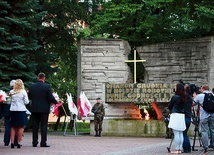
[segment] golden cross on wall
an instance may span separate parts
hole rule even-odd
[[[136,60],[136,50],[134,50],[134,60],[125,60],[125,62],[133,62],[134,64],[134,83],[136,83],[136,63],[139,62],[144,62],[147,60]]]

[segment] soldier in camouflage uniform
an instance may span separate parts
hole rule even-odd
[[[105,114],[105,110],[104,106],[101,102],[101,100],[102,99],[98,98],[95,100],[97,101],[92,108],[92,112],[94,113],[94,122],[95,132],[96,132],[95,136],[99,136],[99,137],[101,136],[102,128],[103,119]]]

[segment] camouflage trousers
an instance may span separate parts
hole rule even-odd
[[[95,116],[94,119],[94,127],[95,131],[102,131],[102,129],[103,117],[97,116]]]

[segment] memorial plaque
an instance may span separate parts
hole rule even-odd
[[[173,88],[177,85],[175,84],[168,84],[164,83],[148,84],[143,83],[129,84],[114,84],[106,83],[105,87],[106,95],[106,101],[107,103],[114,102],[138,102],[142,103],[159,102],[169,102],[171,98],[174,94]]]

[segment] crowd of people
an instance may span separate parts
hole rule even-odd
[[[27,114],[31,114],[32,130],[32,146],[35,147],[39,144],[38,137],[39,126],[40,128],[41,136],[40,147],[51,147],[47,143],[47,135],[48,119],[50,111],[50,104],[60,104],[63,102],[59,98],[57,99],[52,91],[51,86],[45,82],[47,76],[43,73],[39,73],[37,77],[37,82],[31,85],[26,92],[23,81],[20,79],[10,81],[10,90],[8,93],[9,97],[7,101],[1,101],[0,108],[0,117],[4,119],[5,132],[4,133],[4,145],[9,147],[9,143],[12,149],[16,147],[21,149],[21,142],[23,137],[23,133],[24,129],[27,124]],[[105,110],[104,106],[101,102],[101,98],[97,98],[95,104],[92,108],[92,112],[94,113],[95,126],[96,136],[101,136],[103,119],[105,114]],[[26,109],[26,105],[30,103],[30,110]]]
[[[26,126],[27,122],[27,113],[29,112],[26,106],[31,99],[30,107],[30,111],[32,120],[32,128],[33,132],[32,139],[32,146],[37,148],[38,142],[38,135],[39,127],[40,125],[41,135],[40,147],[51,147],[47,143],[47,134],[48,118],[50,110],[50,104],[56,104],[62,101],[57,101],[53,96],[51,87],[49,84],[45,83],[46,77],[44,73],[39,73],[37,79],[38,81],[30,86],[28,92],[25,89],[23,81],[20,79],[10,81],[10,92],[8,93],[9,97],[9,101],[5,104],[1,103],[1,117],[4,117],[4,124],[5,128],[4,137],[4,145],[7,146],[10,144],[12,148],[21,148],[21,143],[23,136],[24,127]]]
[[[32,122],[32,146],[35,147],[39,144],[38,137],[39,126],[41,131],[41,136],[40,147],[50,147],[47,143],[47,134],[48,118],[50,111],[50,104],[56,104],[62,101],[56,99],[54,96],[50,85],[45,82],[46,78],[45,73],[39,73],[37,79],[38,81],[29,87],[28,91],[25,90],[24,84],[21,79],[13,80],[10,83],[10,91],[8,94],[10,99],[8,104],[1,104],[1,117],[4,117],[4,124],[5,128],[4,137],[4,145],[7,146],[10,144],[12,148],[21,148],[21,143],[23,136],[24,127],[26,126],[27,122],[27,116],[26,112],[29,112],[25,105],[30,104],[30,110]],[[193,106],[198,105],[200,108],[200,124],[202,136],[201,140],[204,148],[206,151],[209,147],[214,149],[214,112],[206,111],[203,107],[204,100],[207,93],[208,94],[213,93],[209,91],[208,85],[203,85],[200,89],[201,94],[192,93],[189,85],[177,84],[174,90],[175,93],[172,97],[168,105],[168,110],[165,115],[168,129],[167,132],[167,136],[171,138],[172,134],[174,138],[175,150],[170,152],[175,154],[186,153],[191,153],[191,146],[189,138],[187,133],[192,121],[192,110]],[[94,127],[96,137],[101,137],[103,119],[105,115],[105,110],[104,106],[101,102],[100,97],[95,100],[97,101],[92,108],[92,112],[94,113]],[[210,134],[210,142],[208,140]],[[170,131],[173,130],[173,134]]]
[[[184,86],[183,84],[177,84],[174,90],[175,92],[170,101],[168,107],[170,111],[170,117],[168,126],[173,132],[174,136],[175,150],[170,152],[174,154],[179,154],[183,152],[186,153],[190,153],[191,151],[191,146],[189,138],[187,134],[189,128],[191,123],[192,113],[192,109],[196,105],[201,108],[200,109],[200,124],[202,136],[201,140],[205,151],[205,153],[208,148],[214,148],[213,141],[214,143],[214,112],[208,112],[204,110],[203,105],[205,97],[205,94],[213,93],[209,91],[209,89],[208,85],[203,85],[200,89],[201,94],[196,94],[195,91],[192,95],[191,89],[188,85]],[[210,141],[208,140],[209,138],[209,133],[210,135]]]

